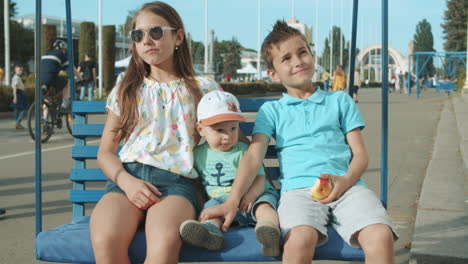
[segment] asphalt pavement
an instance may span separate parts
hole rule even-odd
[[[467,219],[467,179],[466,174],[468,155],[468,99],[459,94],[453,94],[449,97],[430,89],[422,91],[420,99],[403,94],[389,94],[388,212],[393,219],[401,238],[395,243],[396,263],[426,263],[425,260],[447,260],[439,263],[451,263],[458,260],[468,262],[466,250],[468,226]],[[35,232],[34,211],[34,144],[26,131],[16,131],[10,114],[0,114],[0,206],[7,210],[6,216],[0,220],[0,264],[21,263],[42,263],[34,258],[34,236]],[[70,222],[71,218],[71,206],[68,200],[69,191],[72,185],[68,178],[69,169],[73,166],[69,151],[74,139],[63,129],[53,135],[49,143],[43,145],[43,229],[49,229]],[[367,126],[363,132],[365,142],[370,154],[369,167],[363,177],[371,188],[380,196],[381,139],[381,89],[359,89],[359,107],[363,114]],[[103,122],[103,117],[94,117],[96,122]],[[316,263],[336,263],[327,261],[317,261]],[[95,167],[96,163],[90,163],[87,167]],[[90,214],[92,208],[87,208],[86,213]],[[98,144],[98,141],[93,141],[89,144]]]

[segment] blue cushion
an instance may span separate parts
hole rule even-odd
[[[63,225],[54,229],[41,232],[36,239],[36,255],[39,260],[55,262],[80,263],[94,263],[94,256],[90,240],[89,225],[89,216],[77,217],[69,224]],[[244,228],[240,229],[232,228],[225,235],[226,240],[225,247],[222,251],[209,251],[184,244],[180,258],[180,262],[216,262],[229,261],[233,262],[246,261],[277,261],[281,259],[262,256],[261,246],[257,240],[253,228]],[[362,250],[352,248],[343,241],[336,232],[336,231],[329,227],[329,242],[325,245],[316,249],[315,259],[340,260],[357,261],[365,259]],[[129,256],[133,263],[143,263],[146,252],[145,234],[140,229],[137,233],[129,249]]]

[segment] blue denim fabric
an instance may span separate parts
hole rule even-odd
[[[14,112],[14,118],[16,122],[19,122],[23,120],[26,113],[29,107],[28,97],[24,91],[19,89],[15,92],[17,92],[17,103],[15,104],[11,103],[9,108],[12,108]]]
[[[275,189],[267,188],[263,194],[258,197],[254,204],[250,213],[247,213],[238,211],[238,212],[234,220],[240,227],[244,227],[255,226],[256,222],[257,222],[253,212],[255,212],[257,205],[263,202],[270,204],[272,208],[276,210],[278,206],[279,194]],[[217,205],[224,203],[229,196],[222,196],[220,197],[214,197],[207,201],[204,205],[204,209]]]
[[[143,164],[136,162],[131,163],[123,163],[125,170],[133,176],[139,179],[141,179],[154,185],[161,192],[163,196],[175,195],[184,197],[191,203],[197,213],[197,199],[195,189],[195,180],[164,170],[148,165]],[[104,193],[115,192],[125,195],[124,191],[116,184],[108,179]]]
[[[94,92],[94,82],[92,81],[83,83],[80,89],[80,100],[84,100],[86,93],[86,89],[88,92],[88,101],[92,101],[93,100]]]

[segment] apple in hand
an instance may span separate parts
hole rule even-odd
[[[327,179],[323,178],[318,178],[318,179],[315,184],[311,187],[310,194],[314,199],[318,200],[322,200],[328,197],[328,196],[331,192],[333,187],[332,183]]]

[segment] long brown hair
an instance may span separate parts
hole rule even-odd
[[[132,43],[130,47],[132,56],[124,77],[120,85],[118,93],[120,113],[119,122],[118,126],[115,130],[116,134],[114,140],[120,141],[127,138],[136,124],[138,118],[137,99],[137,91],[144,81],[144,77],[150,75],[150,65],[143,61],[136,52],[135,43]],[[198,86],[194,71],[188,42],[184,35],[183,41],[176,51],[175,50],[173,55],[176,75],[182,78],[194,100],[196,106],[203,95]],[[165,19],[173,28],[185,30],[182,20],[176,10],[172,7],[164,2],[157,1],[144,4],[140,10],[136,13],[132,23],[132,29],[134,29],[136,17],[143,11],[149,11]]]

